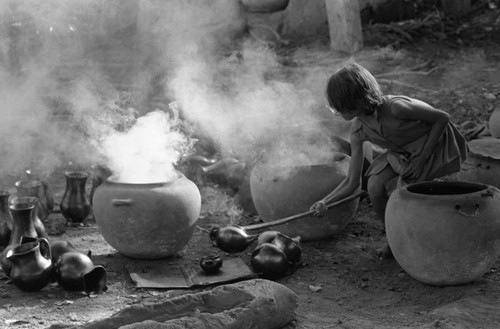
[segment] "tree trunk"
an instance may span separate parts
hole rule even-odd
[[[360,10],[358,0],[325,0],[328,18],[330,42],[330,47],[335,50],[351,53],[358,51],[363,48],[362,25],[361,27]]]

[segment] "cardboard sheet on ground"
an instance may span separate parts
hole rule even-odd
[[[223,265],[217,274],[209,275],[205,274],[199,267],[195,268],[191,266],[183,265],[183,266],[167,264],[163,263],[149,266],[146,272],[136,269],[129,269],[129,273],[131,278],[138,288],[155,288],[178,289],[215,284],[233,282],[257,277],[246,264],[239,258],[230,259],[224,260]]]

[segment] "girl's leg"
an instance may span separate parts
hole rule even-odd
[[[398,176],[392,169],[390,166],[386,166],[381,172],[375,175],[370,176],[367,186],[368,193],[371,201],[373,205],[375,211],[378,216],[383,222],[385,228],[385,211],[387,202],[389,197],[388,192],[386,187],[386,183]],[[386,246],[377,250],[377,255],[379,259],[388,259],[393,257],[392,252],[388,244]]]
[[[375,175],[371,175],[368,181],[367,186],[367,190],[374,209],[379,218],[384,222],[385,218],[385,211],[387,202],[389,197],[388,192],[386,188],[386,183],[398,176],[398,174],[394,172],[390,166],[386,166],[381,172]]]

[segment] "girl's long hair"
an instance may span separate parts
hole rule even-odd
[[[329,105],[341,113],[349,113],[356,110],[361,109],[367,114],[373,114],[382,103],[382,95],[380,87],[373,75],[366,69],[360,65],[354,62],[348,64],[331,76],[327,85],[326,94]]]

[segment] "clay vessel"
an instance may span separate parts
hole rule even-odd
[[[37,209],[39,202],[37,197],[14,197],[11,202],[9,209],[12,215],[13,223],[13,228],[10,243],[15,243],[19,240],[21,236],[27,236],[44,238],[48,238],[45,226],[38,214]],[[26,216],[28,212],[30,214],[28,219]],[[33,235],[32,227],[36,231]]]
[[[50,282],[52,275],[52,264],[51,260],[50,247],[47,239],[43,238],[39,238],[37,241],[24,243],[16,246],[8,251],[6,257],[12,264],[9,276],[14,285],[24,291],[38,291],[45,287]]]
[[[298,264],[301,262],[302,250],[300,245],[301,241],[300,237],[291,238],[283,234],[278,233],[271,243],[282,249],[286,256],[289,262],[294,264]]]
[[[446,182],[425,182],[410,184],[396,189],[391,195],[387,204],[385,220],[387,239],[395,258],[401,267],[410,275],[421,282],[438,286],[464,284],[479,278],[491,268],[500,254],[500,190],[495,187],[482,184],[463,182]]]
[[[55,273],[57,281],[62,287],[68,290],[85,291],[88,295],[91,293],[100,293],[107,290],[106,271],[104,267],[99,265],[95,266],[90,258],[81,252],[69,251],[59,256],[54,266]]]
[[[201,258],[200,261],[200,266],[203,271],[207,274],[209,274],[209,275],[218,273],[223,265],[223,261],[222,260],[218,255],[213,255],[215,256],[206,256]]]
[[[89,174],[85,172],[77,171],[65,172],[66,182],[66,188],[60,204],[60,208],[61,212],[68,222],[75,223],[80,223],[84,221],[91,212],[91,205],[86,193],[86,184]]]
[[[278,11],[284,10],[288,6],[289,0],[242,0],[243,5],[246,7],[249,12],[264,13],[272,13]]]
[[[336,153],[331,163],[302,166],[281,166],[263,161],[258,163],[253,167],[250,177],[250,183],[252,199],[258,213],[265,222],[272,221],[308,211],[312,205],[332,191],[347,175],[350,157],[342,153]],[[350,221],[358,205],[358,198],[351,201],[329,209],[324,217],[308,216],[283,225],[275,226],[274,229],[288,236],[300,236],[304,242],[330,238],[340,232]]]
[[[15,182],[16,192],[17,197],[36,197],[38,200],[36,206],[36,214],[40,219],[43,223],[47,220],[50,213],[48,199],[46,194],[46,190],[44,186],[41,181],[37,180],[22,180]]]
[[[140,259],[156,259],[174,256],[186,246],[193,234],[200,213],[201,203],[201,197],[197,186],[179,172],[177,178],[169,182],[150,183],[140,184],[120,182],[112,177],[108,178],[105,183],[98,187],[94,195],[93,203],[95,219],[105,240],[118,251],[127,256]]]
[[[225,252],[230,253],[238,253],[243,251],[254,241],[258,238],[258,235],[249,235],[244,228],[236,225],[232,225],[221,228],[216,227],[211,230],[209,234],[211,240],[214,246],[220,249]]]
[[[263,243],[262,245],[256,248],[252,254],[251,259],[252,270],[256,273],[267,279],[278,279],[288,274],[293,269],[293,265],[290,263],[282,249],[276,245],[271,243]]]
[[[489,130],[491,135],[496,138],[500,138],[500,109],[498,106],[491,115],[488,122]]]
[[[0,191],[0,246],[6,246],[9,244],[12,227],[12,217],[9,208],[9,201],[10,193],[7,191]]]

